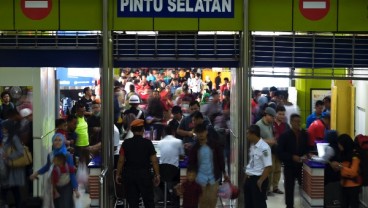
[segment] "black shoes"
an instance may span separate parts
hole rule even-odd
[[[280,191],[282,190],[276,189],[272,191],[274,192],[272,193],[280,194],[284,194],[284,192]]]

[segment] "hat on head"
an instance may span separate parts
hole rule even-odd
[[[131,127],[135,127],[144,126],[144,120],[140,119],[136,119],[131,122]]]
[[[269,107],[268,106],[265,110],[265,114],[271,115],[271,116],[275,117],[276,116],[276,112],[273,108]]]
[[[24,118],[32,114],[32,110],[28,108],[23,108],[25,109],[20,110],[19,114],[20,114],[22,118]]]

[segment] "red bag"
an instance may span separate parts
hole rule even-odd
[[[231,197],[229,198],[234,199],[238,198],[239,194],[239,188],[231,183],[230,182],[231,192]]]

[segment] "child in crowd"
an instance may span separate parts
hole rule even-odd
[[[196,171],[192,169],[188,169],[187,172],[187,179],[184,183],[180,184],[178,184],[175,188],[178,194],[179,195],[183,195],[183,208],[197,208],[198,206],[200,196],[202,193],[202,188],[195,180],[197,175]]]
[[[75,174],[76,170],[75,167],[71,166],[70,165],[66,163],[66,156],[63,154],[58,154],[54,156],[53,161],[54,166],[52,172],[52,177],[53,193],[54,199],[59,198],[61,193],[60,193],[66,185],[70,183],[70,176],[71,174]],[[78,199],[80,195],[78,190],[76,189],[73,191]]]
[[[64,119],[56,119],[55,122],[55,133],[60,133],[64,135],[66,138],[67,136],[67,121]]]
[[[65,138],[68,138],[68,124],[66,120],[61,118],[55,120],[55,133],[59,133],[64,135]],[[72,147],[71,146],[71,141],[66,139],[65,144],[69,152],[74,153],[74,151]]]

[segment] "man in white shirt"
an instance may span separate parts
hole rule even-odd
[[[159,141],[158,146],[157,146],[159,151],[158,151],[160,155],[159,160],[159,164],[169,164],[174,166],[177,167],[174,179],[173,179],[172,183],[169,184],[169,189],[172,189],[176,184],[180,182],[180,176],[179,159],[185,155],[184,151],[183,144],[182,140],[176,138],[172,135],[177,131],[171,125],[167,125],[164,130],[165,131],[165,135],[162,140]],[[174,205],[179,206],[180,200],[180,198],[175,195],[171,195],[170,198]]]
[[[247,130],[247,138],[251,145],[249,153],[249,162],[245,169],[244,188],[245,192],[244,193],[245,207],[267,208],[266,199],[267,198],[266,193],[268,185],[268,175],[270,174],[272,167],[272,159],[271,150],[269,146],[260,136],[260,127],[256,125],[251,125]]]
[[[175,166],[179,168],[179,158],[184,155],[184,151],[183,144],[182,140],[178,139],[172,135],[176,131],[169,125],[168,124],[165,128],[165,135],[166,135],[163,139],[159,141],[158,146],[158,147],[160,154],[159,163],[162,164],[170,164]]]
[[[195,94],[201,93],[203,83],[202,85],[202,81],[200,77],[201,75],[198,73],[196,74],[194,79],[191,79],[191,85],[192,83],[191,90],[192,88],[192,93]]]

